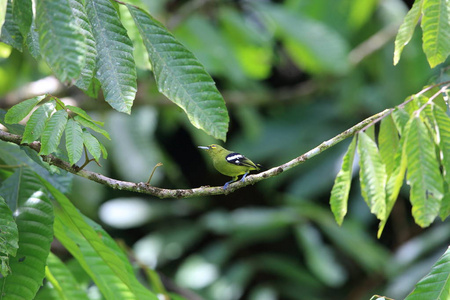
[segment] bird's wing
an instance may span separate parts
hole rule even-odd
[[[256,168],[258,168],[254,163],[243,155],[239,153],[231,153],[226,156],[226,160],[227,162],[235,165],[251,167]]]

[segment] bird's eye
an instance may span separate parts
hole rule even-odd
[[[211,148],[214,149],[217,147],[214,145],[212,145]]]

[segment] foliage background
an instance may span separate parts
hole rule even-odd
[[[347,146],[348,140],[295,169],[229,195],[198,199],[162,200],[109,189],[75,176],[69,197],[84,214],[102,224],[109,233],[129,246],[138,260],[159,271],[173,285],[188,289],[207,299],[369,299],[373,293],[403,299],[448,247],[450,223],[437,221],[427,229],[420,229],[412,220],[406,192],[397,202],[381,238],[376,240],[378,222],[368,209],[356,184],[352,187],[348,214],[342,226],[336,225],[328,204],[331,188]],[[146,1],[144,6],[170,29],[200,60],[215,80],[226,101],[231,120],[226,146],[269,168],[288,161],[372,114],[401,103],[409,95],[416,92],[432,78],[448,76],[444,65],[431,70],[422,51],[420,31],[415,34],[396,67],[392,63],[396,30],[411,4],[400,0],[370,1],[345,0],[335,1],[286,1],[260,2],[257,11],[243,1]],[[191,125],[183,112],[160,95],[142,58],[138,63],[138,94],[130,116],[115,112],[102,101],[90,99],[75,88],[54,88],[51,92],[88,110],[96,119],[104,121],[113,140],[104,140],[111,158],[102,161],[102,167],[88,166],[93,170],[127,181],[146,181],[152,167],[158,162],[163,163],[152,180],[152,185],[171,188],[197,187],[203,185],[222,185],[227,179],[213,170],[210,161],[196,146],[217,142]],[[0,104],[4,109],[27,97],[31,83],[52,74],[43,62],[37,62],[27,53],[21,53],[0,43]],[[64,259],[71,259],[56,242],[51,248]],[[142,49],[136,48],[135,56],[143,58]],[[53,88],[46,83],[38,83],[38,88]],[[81,272],[79,281],[87,280]],[[45,288],[40,293],[45,300]],[[77,269],[75,260],[71,268]]]

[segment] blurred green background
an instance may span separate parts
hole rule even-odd
[[[164,200],[110,189],[82,178],[74,177],[70,198],[83,213],[100,223],[114,237],[128,245],[138,261],[158,270],[169,287],[177,288],[187,299],[250,300],[294,299],[368,299],[374,294],[403,299],[448,247],[450,223],[437,220],[430,228],[422,229],[412,221],[407,193],[402,193],[394,208],[381,239],[376,239],[378,223],[362,199],[356,177],[352,186],[348,214],[342,227],[336,225],[328,204],[331,188],[349,139],[297,168],[225,196],[171,200]],[[244,154],[267,168],[289,161],[369,116],[382,110],[399,104],[429,82],[446,77],[445,66],[430,70],[422,50],[420,29],[406,48],[398,65],[392,65],[395,33],[413,1],[389,0],[292,0],[278,1],[148,0],[135,3],[144,7],[171,30],[177,38],[195,54],[214,78],[226,101],[231,120],[226,147]],[[91,164],[88,168],[117,179],[137,182],[146,181],[156,163],[163,162],[152,180],[152,185],[168,188],[187,188],[205,185],[223,185],[228,179],[215,171],[209,159],[197,146],[218,142],[192,126],[182,111],[158,93],[141,45],[136,41],[135,53],[139,77],[138,94],[130,116],[115,112],[101,99],[90,99],[75,88],[64,88],[49,76],[50,72],[43,61],[36,62],[28,53],[20,53],[0,43],[0,106],[5,109],[34,94],[50,92],[87,110],[95,119],[103,121],[113,140],[104,140],[111,157],[99,167]],[[122,17],[126,24],[128,16],[123,12]],[[133,40],[133,28],[127,28]]]

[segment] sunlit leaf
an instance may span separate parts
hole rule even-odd
[[[410,115],[402,108],[395,108],[392,113],[392,116],[397,129],[401,136],[402,135],[404,134],[404,130],[410,118]]]
[[[52,253],[50,253],[47,259],[46,276],[47,280],[51,282],[52,285],[55,289],[60,299],[69,300],[74,299],[85,300],[89,299],[85,291],[82,289],[77,281],[66,265],[55,255]]]
[[[101,84],[105,99],[112,107],[118,111],[130,114],[137,89],[135,64],[133,56],[133,47],[125,29],[120,21],[119,15],[110,0],[86,0],[86,8],[89,20],[93,27],[93,34],[96,40],[97,56],[97,70],[96,77]]]
[[[439,300],[450,299],[450,246],[445,253],[439,259],[433,266],[428,274],[424,277],[416,284],[415,288],[412,293],[405,298],[405,300],[421,300],[425,299],[430,300]]]
[[[56,105],[54,101],[52,101],[42,105],[33,112],[28,121],[26,125],[22,140],[22,143],[30,143],[37,140],[41,136],[44,131],[46,122],[50,117],[54,110]]]
[[[141,33],[151,61],[155,78],[158,86],[158,90],[183,109],[186,113],[190,121],[194,126],[203,130],[214,137],[225,141],[228,128],[229,119],[223,98],[217,89],[214,82],[194,55],[178,42],[170,32],[160,23],[144,11],[128,4],[127,6],[135,21],[136,25]]]
[[[345,216],[347,212],[347,205],[351,183],[352,177],[352,170],[357,138],[356,139],[356,135],[352,140],[344,157],[343,160],[341,169],[337,175],[333,188],[332,188],[330,200],[331,209],[335,217],[337,223],[341,225]]]
[[[83,142],[86,148],[92,155],[96,161],[99,161],[102,151],[99,141],[91,134],[87,131],[88,130],[83,129],[82,138],[83,138]]]
[[[422,8],[423,0],[416,0],[412,7],[407,14],[404,19],[402,24],[399,29],[395,42],[394,61],[394,66],[399,62],[400,58],[402,52],[404,47],[408,44],[412,37],[416,26],[419,20],[422,13]]]
[[[94,123],[94,122],[87,119],[79,115],[77,116],[75,116],[74,119],[76,121],[81,125],[92,130],[101,134],[107,138],[107,139],[111,140],[111,139],[108,132],[104,129],[97,125],[99,123],[97,122]]]
[[[435,152],[435,146],[425,125],[419,117],[414,117],[408,123],[406,131],[407,137],[405,145],[405,151],[407,158],[407,177],[408,183],[411,187],[410,196],[410,200],[412,204],[412,214],[417,224],[423,227],[430,225],[438,214],[443,193],[443,180],[439,168],[439,166]]]
[[[44,132],[42,133],[40,155],[46,155],[56,151],[59,144],[66,125],[68,119],[68,115],[66,110],[59,110],[52,115],[45,125]]]
[[[385,117],[381,122],[378,138],[379,151],[381,156],[382,160],[386,167],[386,171],[388,176],[392,174],[395,166],[394,161],[394,157],[396,157],[392,154],[397,152],[399,141],[399,135],[391,115]]]
[[[24,119],[39,102],[43,100],[46,96],[47,95],[43,95],[41,96],[33,97],[33,98],[23,101],[15,105],[9,109],[5,116],[5,122],[10,123],[10,124],[17,123]]]
[[[449,185],[450,183],[450,119],[446,113],[442,109],[436,105],[434,105],[433,110],[436,122],[437,122],[439,134],[439,146],[441,154],[442,164],[444,171],[444,178]]]
[[[406,156],[404,152],[403,144],[406,138],[405,136],[402,136],[394,154],[390,153],[393,157],[392,165],[393,167],[392,172],[388,176],[386,186],[386,215],[384,219],[380,221],[379,228],[377,235],[379,239],[380,238],[386,224],[388,218],[396,201],[404,181],[406,169]]]
[[[425,0],[422,8],[423,14],[421,25],[423,30],[423,49],[427,57],[429,64],[432,68],[446,60],[450,53],[450,6],[447,0]]]
[[[72,119],[69,119],[66,126],[65,131],[65,139],[67,152],[70,164],[74,164],[79,161],[82,155],[83,147],[83,133],[81,128],[79,124]]]
[[[75,106],[67,105],[66,104],[66,109],[68,109],[72,112],[91,122],[95,123],[97,125],[102,126],[105,124],[102,122],[93,120],[87,113],[87,112],[80,108]]]
[[[378,219],[383,220],[386,216],[386,193],[385,189],[387,177],[386,170],[377,147],[374,141],[368,137],[368,135],[363,132],[358,134],[358,152],[360,159],[360,173],[361,191],[362,195],[369,207],[371,212],[376,215]]]

